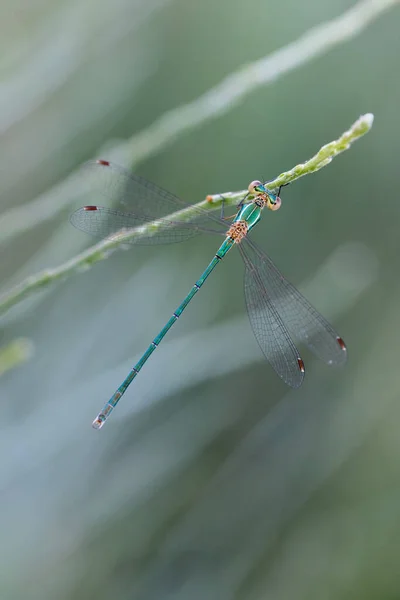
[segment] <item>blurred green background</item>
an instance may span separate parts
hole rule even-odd
[[[343,371],[331,370],[304,351],[307,373],[302,389],[290,392],[263,359],[245,316],[241,259],[233,252],[209,280],[141,374],[100,434],[90,428],[91,421],[209,262],[220,240],[198,238],[183,244],[154,248],[138,247],[122,252],[14,307],[0,321],[0,347],[21,336],[30,339],[36,349],[31,360],[1,376],[0,495],[0,600],[139,599],[394,599],[400,597],[400,435],[400,372],[398,362],[400,323],[398,163],[400,12],[397,6],[381,15],[356,37],[252,94],[224,115],[176,138],[166,147],[134,165],[134,170],[192,203],[209,194],[245,188],[251,179],[269,179],[310,157],[323,144],[339,136],[363,112],[375,113],[373,130],[327,168],[284,189],[282,210],[269,214],[253,235],[287,276],[334,325],[349,345],[349,363]],[[0,0],[0,279],[2,292],[41,269],[58,266],[93,242],[69,224],[69,213],[87,201],[77,187],[67,203],[57,186],[89,157],[113,158],[119,144],[145,129],[167,111],[196,98],[238,68],[292,42],[314,26],[340,15],[354,4],[349,0],[278,1],[100,0]]]

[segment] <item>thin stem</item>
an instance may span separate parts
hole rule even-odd
[[[271,190],[275,190],[296,180],[303,176],[317,171],[331,162],[333,158],[349,148],[352,143],[368,132],[371,128],[373,123],[374,116],[371,112],[363,115],[346,131],[337,139],[323,146],[314,156],[304,163],[300,163],[288,171],[282,173],[273,180],[268,182],[268,186]],[[222,195],[227,204],[238,202],[247,192],[247,189],[234,192],[229,192]],[[216,194],[207,196],[207,200],[212,203],[221,203],[221,194]]]
[[[131,164],[139,162],[168,145],[181,134],[203,125],[205,121],[219,117],[230,111],[249,95],[259,89],[327,52],[332,48],[353,38],[366,28],[371,22],[387,9],[399,2],[399,0],[362,0],[338,17],[320,24],[310,29],[295,41],[251,63],[245,65],[229,75],[218,84],[190,103],[176,108],[164,114],[147,129],[128,140],[121,149],[130,157]]]
[[[77,273],[108,257],[110,253],[125,243],[151,233],[155,234],[163,225],[155,221],[134,229],[124,230],[100,242],[56,268],[44,270],[28,278],[7,293],[0,297],[0,315],[13,306],[36,291],[47,288],[52,283],[65,278],[72,274]],[[282,173],[269,184],[270,189],[277,188],[281,185],[292,182],[305,175],[312,173],[329,164],[334,157],[350,147],[351,143],[358,139],[370,130],[373,122],[373,115],[369,113],[362,116],[345,132],[338,139],[323,146],[311,159],[294,167],[290,170]],[[188,207],[167,217],[174,221],[186,221],[197,215],[196,207],[200,207],[207,211],[215,210],[221,204],[222,198],[227,205],[235,205],[248,191],[242,190],[235,192],[228,192],[209,196],[201,202],[193,206]]]
[[[226,77],[219,83],[191,102],[177,107],[165,113],[148,128],[113,147],[107,146],[107,157],[117,162],[135,167],[138,163],[153,155],[174,142],[177,138],[209,121],[229,112],[243,101],[246,97],[283,76],[357,36],[372,22],[388,9],[397,4],[400,0],[362,0],[336,18],[322,23],[312,28],[293,42],[253,62],[246,64]],[[67,178],[29,203],[11,210],[2,217],[0,224],[0,239],[2,243],[14,236],[53,218],[73,202],[80,194],[78,179],[74,173]]]

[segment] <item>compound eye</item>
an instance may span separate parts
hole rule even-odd
[[[258,180],[255,180],[251,182],[248,187],[248,190],[251,195],[255,195],[263,191],[262,189],[256,189],[262,187],[264,187],[263,186],[262,182]]]
[[[271,210],[275,211],[279,209],[281,205],[281,198],[278,196],[268,196],[267,204],[267,208],[268,208]]]

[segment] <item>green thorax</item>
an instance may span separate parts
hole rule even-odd
[[[252,229],[260,219],[261,213],[262,208],[253,202],[247,204],[245,203],[235,218],[233,222],[241,221],[245,221],[248,226],[248,230]]]

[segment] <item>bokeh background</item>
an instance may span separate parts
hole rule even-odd
[[[297,285],[345,338],[350,353],[345,370],[331,370],[303,350],[308,375],[301,390],[289,391],[263,359],[245,316],[241,258],[233,253],[212,276],[138,378],[100,434],[90,428],[91,421],[209,262],[220,240],[200,238],[182,244],[115,252],[110,258],[18,304],[0,319],[0,347],[24,337],[35,349],[30,359],[0,377],[1,418],[0,423],[0,600],[139,599],[392,599],[400,597],[400,375],[398,354],[400,334],[399,223],[398,181],[400,9],[394,5],[351,39],[252,94],[224,114],[176,137],[158,151],[147,153],[139,144],[131,154],[119,150],[166,112],[195,99],[235,70],[296,40],[314,26],[339,16],[355,4],[351,1],[205,0],[0,0],[0,284],[3,292],[41,269],[58,266],[94,242],[69,224],[69,214],[80,205],[97,200],[84,197],[77,183],[64,183],[81,163],[92,157],[113,158],[192,203],[209,194],[242,189],[254,178],[269,179],[312,156],[321,145],[339,136],[363,112],[375,113],[373,130],[326,168],[284,189],[282,210],[269,214],[253,234],[290,280]]]

